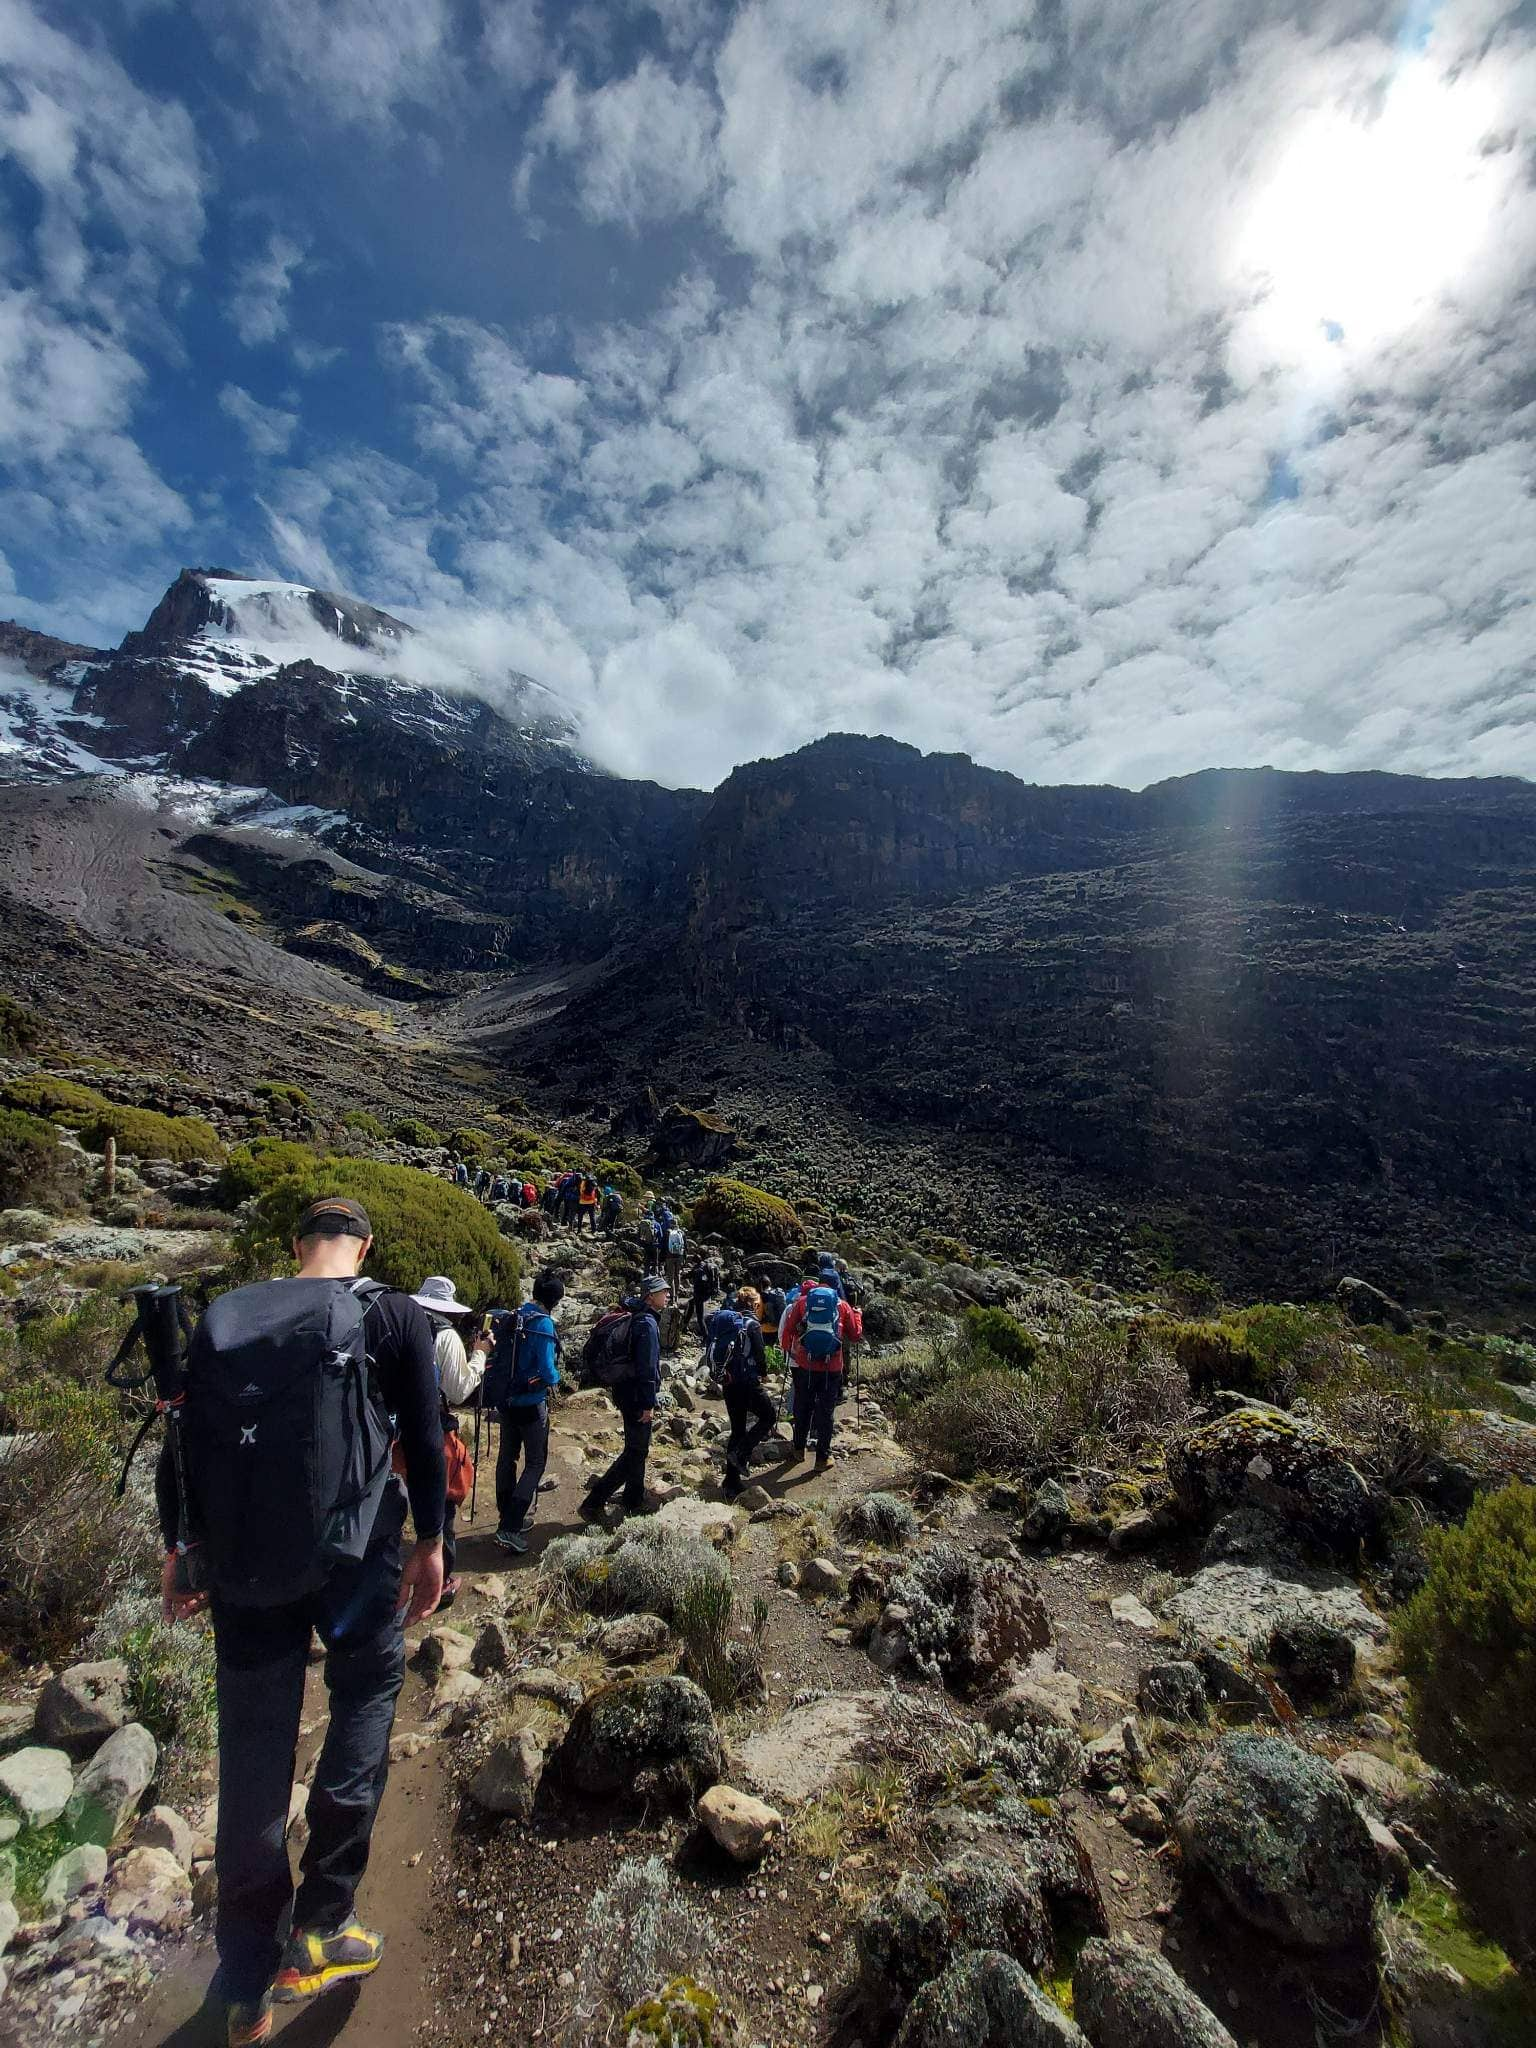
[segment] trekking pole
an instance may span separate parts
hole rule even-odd
[[[469,1520],[473,1523],[476,1516],[477,1493],[480,1462],[481,1438],[481,1423],[483,1405],[477,1394],[475,1414],[474,1442],[470,1513]]]

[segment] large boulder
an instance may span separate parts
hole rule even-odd
[[[1345,1313],[1355,1324],[1385,1327],[1402,1334],[1410,1334],[1414,1327],[1412,1315],[1404,1306],[1375,1286],[1357,1277],[1345,1276],[1337,1284],[1336,1297]]]
[[[550,1712],[546,1721],[531,1719],[494,1743],[467,1785],[467,1796],[482,1810],[496,1816],[509,1816],[525,1821],[532,1816],[548,1759],[561,1724],[558,1716]]]
[[[1087,2039],[1077,2025],[1041,1990],[1018,1962],[1005,1953],[983,1950],[963,1955],[916,1995],[896,2036],[894,2048],[1088,2048]]]
[[[110,1736],[82,1772],[69,1799],[65,1817],[75,1839],[109,1846],[135,1814],[155,1775],[158,1752],[153,1735],[141,1723],[131,1723]]]
[[[693,1797],[721,1777],[722,1749],[712,1707],[705,1693],[689,1679],[674,1676],[632,1679],[602,1688],[576,1714],[559,1752],[562,1772],[577,1790],[593,1796],[643,1798],[656,1793]]]
[[[1299,1540],[1331,1557],[1351,1558],[1376,1531],[1378,1516],[1370,1490],[1338,1441],[1316,1425],[1271,1409],[1244,1407],[1204,1425],[1169,1448],[1166,1467],[1181,1509],[1194,1520],[1207,1523],[1247,1502],[1270,1510],[1296,1530]]]
[[[664,1166],[685,1166],[705,1171],[714,1171],[728,1165],[738,1150],[737,1135],[731,1127],[714,1116],[673,1103],[663,1112],[653,1132],[652,1149],[657,1163]]]
[[[76,1664],[53,1676],[44,1687],[37,1703],[36,1730],[44,1742],[77,1754],[87,1753],[128,1722],[128,1666],[119,1659]]]
[[[1089,1941],[1081,1952],[1073,1978],[1074,2012],[1094,2048],[1237,2048],[1231,2033],[1159,1954],[1124,1936],[1115,1939]]]
[[[762,1794],[780,1804],[797,1804],[820,1795],[857,1763],[882,1719],[882,1701],[878,1693],[829,1695],[802,1704],[750,1736],[741,1747],[741,1761],[749,1781]]]
[[[1211,1882],[1239,1917],[1259,1931],[1287,1945],[1316,1952],[1365,1946],[1383,1879],[1378,1854],[1365,1821],[1338,1772],[1326,1762],[1280,1737],[1238,1732],[1215,1744],[1177,1811],[1174,1824],[1187,1869]]]
[[[1225,1563],[1205,1566],[1161,1604],[1162,1619],[1177,1626],[1192,1642],[1218,1648],[1238,1646],[1246,1653],[1254,1644],[1269,1642],[1278,1625],[1294,1628],[1306,1622],[1342,1632],[1361,1651],[1385,1642],[1390,1629],[1382,1617],[1365,1603],[1357,1586],[1344,1576],[1295,1568],[1283,1571],[1250,1564]]]
[[[1041,1889],[1034,1876],[980,1850],[967,1850],[925,1876],[903,1875],[893,1887],[869,1900],[857,1922],[855,1937],[866,1988],[889,2009],[900,2010],[926,1983],[941,1975],[957,1957],[973,1949],[996,1950],[1035,1973],[1050,1965],[1055,1952],[1052,1925]]]
[[[0,1843],[11,1838],[21,1830],[46,1827],[61,1817],[70,1799],[74,1781],[70,1758],[58,1749],[31,1744],[0,1760]]]

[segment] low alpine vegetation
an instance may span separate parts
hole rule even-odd
[[[730,1177],[719,1176],[708,1179],[690,1214],[691,1229],[697,1234],[718,1234],[749,1251],[783,1252],[798,1244],[803,1234],[801,1222],[790,1204],[762,1190]]]

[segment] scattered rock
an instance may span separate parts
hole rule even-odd
[[[1085,2034],[1039,1988],[1024,1968],[1005,1953],[983,1950],[964,1955],[916,1995],[896,2036],[894,2048],[1089,2048]]]
[[[983,1559],[949,1541],[940,1541],[915,1556],[891,1584],[891,1600],[870,1643],[870,1656],[881,1668],[892,1669],[899,1652],[920,1671],[967,1697],[985,1688],[1007,1667],[1025,1662],[1050,1646],[1051,1630],[1043,1599],[1034,1578],[1011,1559]]]
[[[70,1801],[74,1780],[70,1758],[59,1749],[33,1745],[21,1749],[0,1760],[0,1842],[7,1839],[21,1828],[42,1828],[59,1819]]]
[[[1075,2013],[1094,2048],[1237,2048],[1227,2028],[1188,1987],[1163,1957],[1124,1936],[1111,1940],[1092,1940],[1082,1948],[1073,1979]]]
[[[1298,1613],[1283,1618],[1271,1629],[1265,1648],[1266,1658],[1290,1698],[1299,1706],[1325,1708],[1342,1704],[1353,1686],[1357,1656],[1355,1640],[1345,1629],[1315,1613]]]
[[[1414,1866],[1406,1848],[1389,1827],[1369,1812],[1362,1809],[1366,1825],[1379,1859],[1384,1887],[1389,1897],[1395,1900],[1405,1897],[1410,1889]]]
[[[783,1833],[783,1817],[775,1808],[732,1787],[718,1784],[709,1789],[698,1802],[698,1816],[715,1842],[739,1864],[756,1864],[772,1841]]]
[[[785,1590],[794,1590],[799,1587],[801,1579],[800,1567],[793,1560],[785,1559],[778,1564],[776,1575],[776,1583]]]
[[[1073,1507],[1063,1487],[1056,1480],[1046,1480],[1035,1489],[1021,1525],[1021,1535],[1030,1543],[1042,1545],[1058,1545],[1066,1535],[1073,1522]]]
[[[109,1918],[162,1933],[184,1928],[191,1916],[191,1878],[171,1854],[158,1848],[133,1848],[121,1860],[111,1876],[105,1898],[106,1911]]]
[[[467,1670],[470,1666],[474,1647],[471,1637],[458,1630],[445,1625],[428,1630],[422,1637],[412,1660],[415,1666],[429,1677]]]
[[[1084,1768],[1086,1783],[1100,1787],[1122,1784],[1128,1779],[1138,1779],[1145,1751],[1133,1718],[1127,1717],[1099,1738],[1087,1744],[1084,1750]]]
[[[681,1535],[697,1537],[718,1547],[726,1547],[734,1541],[741,1525],[734,1503],[706,1501],[693,1494],[683,1494],[665,1503],[658,1511],[654,1519],[659,1528],[669,1529]]]
[[[102,1884],[107,1875],[108,1859],[106,1849],[93,1843],[78,1846],[67,1851],[52,1864],[44,1880],[41,1893],[41,1903],[45,1914],[56,1914],[83,1892]]]
[[[1127,1593],[1115,1597],[1110,1604],[1111,1618],[1122,1626],[1129,1626],[1143,1633],[1157,1633],[1163,1625],[1158,1618],[1151,1612],[1137,1596]]]
[[[1054,1959],[1054,1941],[1050,1918],[1037,1880],[980,1850],[968,1850],[921,1877],[906,1875],[865,1904],[855,1927],[855,1941],[867,1987],[897,2010],[969,1948],[997,1950],[1036,1974]]]
[[[35,1720],[35,1707],[27,1701],[2,1701],[0,1705],[0,1756],[22,1745],[33,1731]]]
[[[1412,1781],[1400,1768],[1367,1751],[1352,1751],[1338,1757],[1336,1767],[1347,1784],[1373,1808],[1383,1813],[1389,1813],[1406,1799],[1412,1791]]]
[[[466,1788],[469,1798],[487,1813],[527,1821],[533,1814],[539,1788],[560,1726],[557,1716],[550,1714],[547,1726],[523,1725],[495,1742]]]
[[[1126,1554],[1146,1550],[1164,1534],[1164,1526],[1160,1518],[1150,1511],[1138,1510],[1115,1522],[1109,1531],[1108,1548],[1114,1554]]]
[[[821,1794],[859,1760],[881,1719],[882,1703],[879,1693],[830,1695],[791,1709],[780,1720],[750,1736],[741,1748],[741,1763],[753,1786],[776,1804],[797,1804]]]
[[[392,1737],[389,1748],[390,1763],[399,1763],[413,1759],[433,1747],[434,1737],[424,1731],[409,1731],[396,1734]]]
[[[666,1622],[654,1614],[636,1613],[615,1618],[602,1626],[599,1637],[602,1654],[611,1663],[641,1663],[662,1654],[671,1642],[671,1633]]]
[[[579,1681],[541,1667],[533,1667],[514,1673],[510,1681],[510,1689],[515,1694],[549,1703],[568,1715],[574,1714],[581,1706],[586,1696],[585,1690]]]
[[[846,1576],[834,1561],[824,1556],[816,1556],[807,1561],[801,1569],[799,1579],[799,1591],[815,1597],[830,1596],[842,1593],[846,1587]]]
[[[1152,1845],[1163,1841],[1167,1834],[1167,1824],[1161,1811],[1154,1801],[1143,1793],[1130,1798],[1119,1814],[1121,1825],[1136,1838]]]
[[[1064,1670],[1015,1679],[1005,1691],[988,1701],[984,1710],[987,1725],[1000,1734],[1015,1734],[1021,1727],[1048,1725],[1075,1732],[1081,1711],[1081,1685],[1074,1675]]]
[[[1175,1825],[1187,1868],[1208,1878],[1243,1921],[1284,1943],[1312,1951],[1359,1947],[1369,1940],[1375,1903],[1382,1885],[1379,1858],[1367,1827],[1339,1774],[1327,1763],[1281,1738],[1240,1732],[1224,1738],[1211,1749],[1176,1814]]]
[[[184,1869],[190,1870],[194,1860],[194,1836],[190,1823],[173,1808],[162,1804],[150,1808],[139,1820],[133,1835],[133,1846],[162,1849],[173,1855]]]
[[[473,1700],[485,1682],[468,1670],[462,1668],[448,1671],[434,1688],[427,1705],[429,1717],[436,1718]]]
[[[37,1731],[43,1742],[78,1754],[87,1754],[129,1721],[127,1693],[129,1673],[126,1663],[114,1660],[74,1664],[50,1679],[39,1696],[36,1712]]]
[[[774,1497],[760,1484],[754,1483],[744,1488],[733,1503],[739,1508],[754,1516],[759,1512],[774,1505]]]
[[[1206,1682],[1198,1666],[1189,1661],[1173,1660],[1149,1666],[1142,1672],[1138,1688],[1138,1706],[1143,1713],[1169,1720],[1200,1722],[1207,1718],[1209,1705]]]
[[[1389,1328],[1401,1334],[1410,1334],[1414,1328],[1413,1318],[1409,1311],[1386,1293],[1362,1279],[1346,1276],[1337,1283],[1336,1296],[1346,1315],[1358,1325],[1374,1325]]]
[[[485,1621],[474,1641],[468,1667],[473,1674],[482,1678],[506,1672],[511,1669],[516,1660],[517,1648],[516,1638],[505,1620],[492,1616]]]
[[[596,1796],[646,1797],[651,1793],[694,1796],[720,1777],[723,1753],[708,1697],[689,1679],[673,1676],[625,1680],[604,1688],[587,1701],[572,1721],[560,1751],[561,1769],[579,1791]]]
[[[1203,1568],[1163,1604],[1164,1618],[1211,1645],[1246,1645],[1268,1639],[1276,1625],[1301,1616],[1341,1630],[1361,1649],[1384,1641],[1389,1631],[1386,1622],[1366,1604],[1355,1584],[1340,1576],[1299,1570],[1283,1573],[1252,1565],[1220,1564]]]

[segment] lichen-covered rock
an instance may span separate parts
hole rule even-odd
[[[689,1679],[675,1676],[629,1679],[604,1688],[586,1702],[574,1719],[558,1754],[562,1771],[576,1790],[595,1796],[643,1798],[653,1794],[694,1797],[721,1776],[722,1750],[713,1712],[705,1693]]]
[[[129,1715],[127,1695],[129,1672],[126,1663],[115,1659],[75,1664],[53,1676],[44,1687],[37,1702],[36,1727],[42,1742],[79,1754],[89,1752],[127,1722]]]
[[[109,1737],[77,1779],[64,1814],[74,1839],[109,1846],[136,1812],[146,1790],[154,1779],[158,1758],[157,1746],[151,1732],[140,1723],[130,1723]]]
[[[1057,1544],[1065,1536],[1072,1523],[1073,1511],[1071,1502],[1062,1486],[1056,1480],[1046,1480],[1035,1489],[1021,1525],[1021,1533],[1026,1541],[1037,1544]]]
[[[483,1678],[504,1673],[513,1667],[517,1654],[517,1641],[507,1621],[492,1615],[485,1620],[473,1642],[468,1667],[472,1674]]]
[[[1212,1748],[1177,1812],[1174,1824],[1187,1869],[1208,1879],[1243,1921],[1283,1943],[1311,1951],[1361,1947],[1368,1941],[1382,1878],[1378,1855],[1365,1822],[1339,1774],[1327,1763],[1279,1737],[1242,1733],[1226,1737]]]
[[[1409,1311],[1393,1298],[1372,1284],[1353,1276],[1345,1276],[1337,1283],[1336,1296],[1345,1313],[1357,1324],[1389,1328],[1401,1334],[1412,1333],[1413,1319]]]
[[[1123,1936],[1112,1941],[1092,1940],[1082,1949],[1073,1980],[1075,2014],[1094,2048],[1237,2048],[1229,2031],[1160,1955]]]
[[[736,2048],[742,2037],[738,2023],[713,1992],[687,1976],[672,1979],[658,1993],[627,2012],[623,2018],[625,2048]]]
[[[1208,1423],[1168,1449],[1167,1467],[1181,1510],[1202,1523],[1232,1510],[1241,1501],[1252,1501],[1288,1518],[1306,1544],[1333,1557],[1351,1557],[1376,1530],[1378,1517],[1369,1488],[1336,1439],[1314,1424],[1270,1410],[1245,1407]]]
[[[1353,1685],[1357,1655],[1354,1639],[1342,1629],[1316,1615],[1298,1613],[1285,1617],[1272,1628],[1265,1646],[1266,1659],[1294,1704],[1306,1707],[1332,1707],[1343,1701]]]
[[[1050,1645],[1051,1633],[1044,1602],[1034,1579],[1018,1565],[1002,1559],[983,1559],[951,1542],[939,1542],[916,1557],[892,1583],[890,1608],[900,1613],[899,1623],[892,1623],[890,1609],[882,1619],[879,1635],[903,1646],[903,1655],[928,1677],[945,1682],[964,1696],[981,1689],[1008,1665],[1025,1661]]]
[[[1138,1689],[1138,1706],[1143,1713],[1169,1720],[1198,1722],[1207,1719],[1209,1704],[1206,1683],[1198,1665],[1188,1661],[1172,1660],[1149,1666],[1142,1672]]]
[[[1051,1726],[1074,1733],[1081,1713],[1081,1684],[1072,1673],[1062,1670],[1014,1680],[1001,1692],[986,1701],[984,1713],[988,1727],[999,1733],[1013,1735],[1028,1727]]]
[[[602,1626],[599,1637],[602,1654],[610,1663],[638,1663],[661,1654],[668,1646],[670,1633],[667,1623],[657,1615],[637,1613],[618,1617]]]
[[[1043,1993],[1017,1961],[1007,1954],[984,1950],[962,1956],[916,1995],[896,2037],[894,2048],[1088,2048],[1087,2039],[1077,2025]]]
[[[909,1874],[867,1904],[856,1925],[855,1939],[867,1988],[889,2007],[900,2010],[924,1984],[941,1975],[956,1958],[974,1949],[996,1950],[1036,1973],[1046,1967],[1055,1955],[1051,1921],[1038,1883],[1032,1876],[978,1850],[968,1850],[924,1876]]]
[[[0,1760],[0,1842],[6,1841],[22,1828],[43,1828],[60,1818],[70,1798],[74,1780],[70,1759],[61,1750],[32,1744]]]

